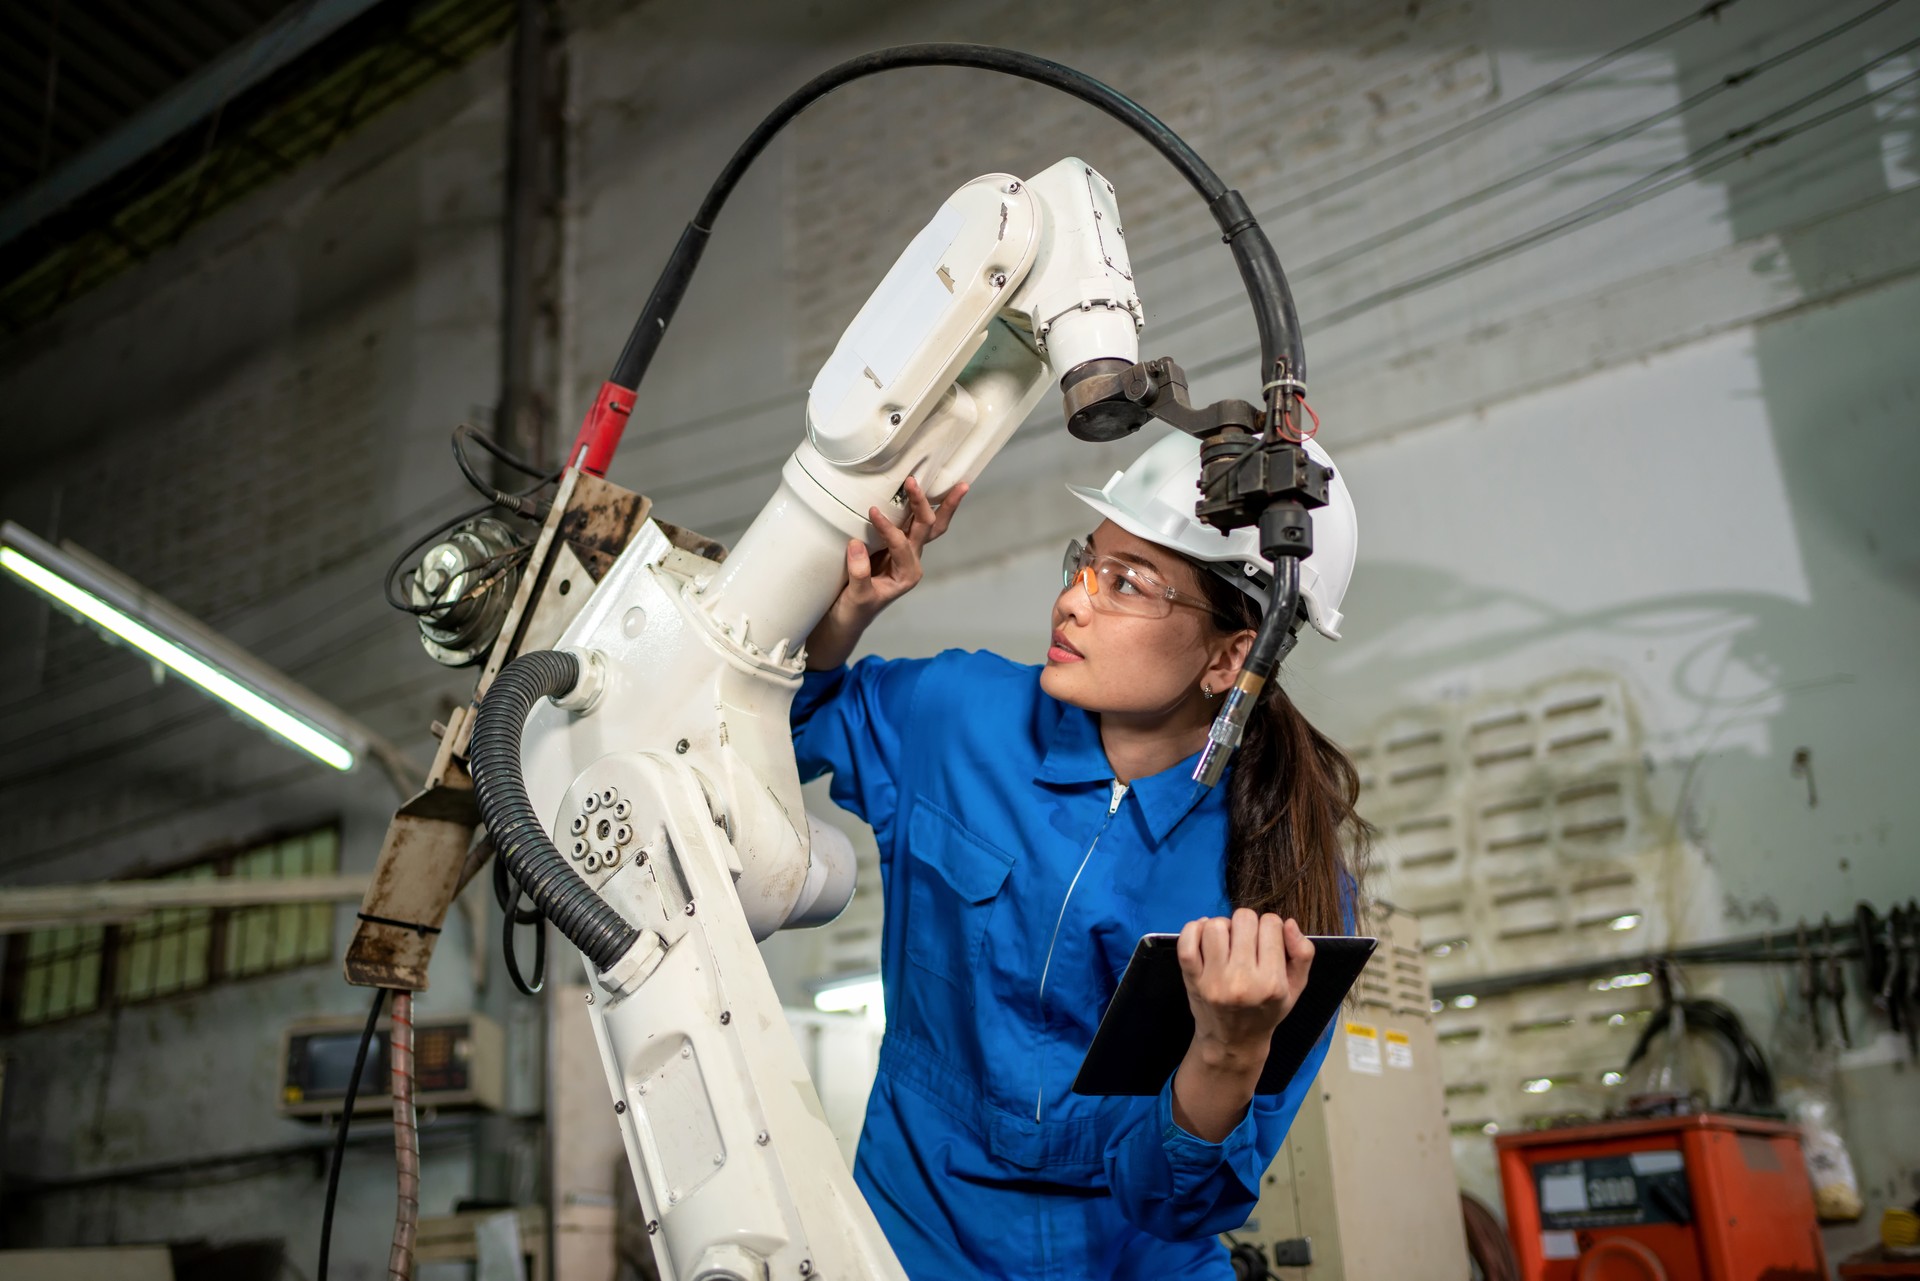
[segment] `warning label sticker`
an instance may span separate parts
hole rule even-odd
[[[1384,1029],[1384,1037],[1386,1066],[1409,1071],[1414,1065],[1410,1036],[1405,1032],[1393,1029]]]
[[[1344,1028],[1348,1066],[1351,1071],[1372,1075],[1382,1075],[1382,1052],[1377,1029],[1372,1026],[1357,1022],[1347,1021]]]

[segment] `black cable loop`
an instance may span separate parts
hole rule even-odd
[[[1260,334],[1262,371],[1284,354],[1295,377],[1306,378],[1306,362],[1292,297],[1273,247],[1239,193],[1230,189],[1187,143],[1144,107],[1099,80],[1057,62],[1013,50],[963,43],[924,43],[879,50],[842,63],[815,77],[780,103],[733,153],[679,238],[608,380],[628,390],[637,389],[687,288],[720,213],[739,180],[776,134],[804,109],[837,87],[884,71],[914,67],[945,66],[991,71],[1047,85],[1090,105],[1131,128],[1159,152],[1204,199],[1230,245],[1244,281]]]

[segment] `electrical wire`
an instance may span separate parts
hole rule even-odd
[[[1542,161],[1301,266],[1291,273],[1295,282],[1316,277],[1456,215],[1547,176],[1618,143],[1629,140],[1748,83],[1763,74],[1800,57],[1854,29],[1905,0],[1884,0],[1782,52],[1730,73],[1682,101]],[[1199,307],[1156,325],[1156,332],[1164,336],[1235,310],[1241,301],[1236,294]],[[1695,157],[1726,145],[1730,133],[1705,145],[1657,174],[1690,164]],[[1854,79],[1850,76],[1822,91],[1829,94]],[[1337,323],[1336,318],[1314,317],[1317,326]],[[1617,199],[1629,186],[1599,199],[1603,201]],[[1761,124],[1757,121],[1741,128],[1750,130]],[[1336,311],[1337,319],[1350,318]]]
[[[1330,270],[1570,165],[1696,109],[1724,93],[1741,88],[1763,74],[1800,57],[1854,29],[1905,0],[1881,0],[1872,7],[1788,49],[1732,73],[1670,107],[1655,112],[1410,219],[1297,268],[1292,275],[1296,281]]]
[[[385,988],[376,991],[360,1041],[343,1103],[336,1140],[331,1159],[322,1219],[318,1260],[315,1281],[327,1281],[329,1268],[331,1239],[340,1174],[342,1169],[349,1125],[358,1093],[361,1076],[387,993]]]
[[[543,914],[537,906],[522,909],[519,905],[526,892],[510,877],[505,861],[496,850],[493,860],[493,886],[495,898],[503,913],[502,944],[503,957],[510,980],[522,995],[535,996],[543,989],[546,958],[546,935]],[[531,925],[535,927],[532,978],[524,978],[518,963],[515,929],[517,925]]]
[[[1643,35],[1501,105],[1444,130],[1398,152],[1258,212],[1257,216],[1264,219],[1278,218],[1354,188],[1509,117],[1542,100],[1568,88],[1617,61],[1652,46],[1710,18],[1716,19],[1737,0],[1715,0],[1690,14]],[[1137,269],[1147,269],[1180,256],[1207,242],[1198,238],[1134,262]]]
[[[1782,108],[1738,128],[1622,188],[1528,232],[1359,299],[1316,318],[1316,324],[1327,328],[1408,296],[1419,293],[1633,207],[1679,187],[1696,182],[1726,166],[1829,123],[1920,80],[1918,71],[1782,130],[1748,140],[1752,134],[1857,81],[1863,72],[1920,47],[1920,39],[1913,40]]]

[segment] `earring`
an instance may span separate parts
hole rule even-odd
[[[1209,684],[1203,683],[1202,688],[1203,697],[1208,700],[1212,700],[1216,696],[1214,691]]]

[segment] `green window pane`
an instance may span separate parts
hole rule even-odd
[[[76,962],[76,990],[72,1007],[75,1013],[91,1011],[98,1008],[100,1003],[100,981],[102,957],[100,951],[92,950],[81,955]]]
[[[338,831],[328,827],[314,835],[314,854],[312,868],[314,875],[333,875],[337,873],[339,864]]]
[[[47,1018],[48,972],[45,966],[35,965],[29,967],[25,975],[22,990],[20,1008],[20,1021],[24,1024],[35,1024],[43,1021]]]
[[[182,934],[176,929],[167,929],[160,933],[156,939],[153,988],[157,995],[177,990],[180,986],[183,966],[182,945]]]
[[[74,993],[75,965],[70,956],[63,956],[49,962],[47,967],[49,976],[46,1009],[48,1019],[61,1017],[71,1011]]]
[[[303,922],[304,914],[300,905],[290,904],[266,909],[271,913],[273,942],[271,965],[275,968],[285,968],[297,962],[303,951]]]
[[[212,932],[210,911],[196,912],[196,919],[184,932],[184,956],[182,978],[184,987],[197,988],[206,986],[209,975],[209,964]]]
[[[334,909],[331,904],[314,903],[305,905],[302,909],[305,923],[303,961],[316,963],[330,958],[334,923]]]
[[[125,1000],[139,1000],[150,996],[154,990],[155,941],[149,932],[135,935],[123,947],[120,954],[118,991]]]

